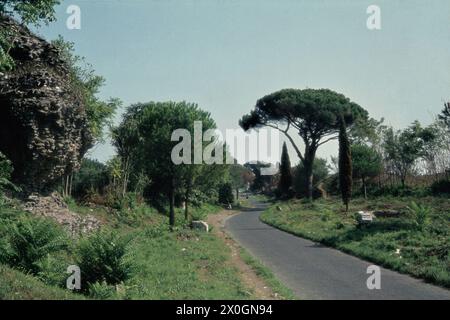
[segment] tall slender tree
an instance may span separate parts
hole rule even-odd
[[[373,147],[365,144],[360,143],[356,143],[351,146],[352,167],[353,171],[353,178],[361,179],[364,198],[367,199],[367,180],[375,177],[382,173],[382,158],[379,153],[376,152]]]
[[[344,204],[348,213],[349,202],[351,198],[352,188],[352,168],[351,149],[347,134],[347,130],[345,120],[342,115],[340,120],[339,141],[339,181],[342,198]]]
[[[245,179],[250,170],[242,165],[235,163],[229,167],[229,171],[230,181],[236,193],[236,200],[239,201],[239,190],[246,187],[247,183]]]
[[[289,197],[290,192],[292,185],[292,180],[291,165],[287,148],[286,143],[283,143],[281,159],[280,166],[280,178],[278,188],[281,196],[284,197]]]

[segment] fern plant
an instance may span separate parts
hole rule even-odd
[[[103,230],[81,240],[78,249],[78,265],[81,270],[82,287],[86,289],[89,285],[97,282],[112,285],[120,283],[128,278],[131,270],[131,265],[127,257],[127,247],[129,240],[119,236],[116,232]]]
[[[418,204],[413,201],[413,202],[407,207],[409,211],[413,216],[416,227],[420,230],[423,231],[424,227],[428,224],[429,218],[431,211],[431,210],[428,206]]]
[[[63,250],[68,247],[68,240],[64,231],[52,221],[42,218],[38,218],[22,217],[16,222],[11,223],[8,227],[8,231],[6,234],[6,240],[3,241],[3,246],[4,251],[2,259],[12,267],[18,268],[36,275],[40,270],[38,262],[49,254]]]

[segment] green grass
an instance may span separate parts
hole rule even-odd
[[[238,270],[231,264],[230,250],[220,238],[211,233],[205,233],[191,230],[184,225],[184,211],[177,208],[176,213],[177,226],[174,232],[169,232],[165,215],[159,223],[151,225],[145,225],[132,232],[133,240],[129,246],[130,258],[133,262],[132,277],[125,282],[119,295],[112,296],[112,298],[133,299],[255,299],[254,293],[242,284]],[[219,206],[207,204],[201,207],[193,207],[190,211],[193,219],[206,219],[208,214],[214,214],[223,209]]]
[[[206,219],[208,215],[217,213],[223,209],[222,207],[214,204],[206,203],[199,207],[191,207],[189,208],[189,212],[192,218],[192,220],[206,220]],[[178,220],[183,220],[184,218],[184,210],[182,210],[178,209]]]
[[[271,288],[273,292],[278,294],[280,298],[290,300],[295,300],[296,297],[291,289],[287,287],[278,280],[274,275],[270,269],[265,266],[258,260],[249,254],[245,249],[241,248],[240,251],[240,255],[243,260],[247,265],[251,266],[258,276],[262,278]]]
[[[339,199],[323,200],[318,200],[312,203],[295,200],[275,203],[266,210],[261,216],[262,221],[293,234],[316,241],[392,269],[418,277],[439,285],[450,287],[450,200],[443,198],[428,197],[419,199],[407,198],[394,198],[387,197],[371,200],[357,199],[351,202],[349,214],[345,214]],[[360,210],[379,210],[386,209],[397,210],[401,212],[400,216],[396,218],[378,218],[368,227],[358,227],[353,214]],[[423,230],[417,229],[413,216],[408,212],[407,207],[413,200],[433,209],[429,222]],[[399,248],[400,254],[396,253]]]
[[[115,286],[99,283],[95,285],[91,291],[91,296],[83,296],[55,286],[45,277],[41,277],[46,283],[31,275],[27,275],[11,266],[0,265],[0,299],[74,299],[85,298],[108,299],[254,299],[258,297],[242,284],[239,272],[231,260],[231,252],[222,239],[211,233],[205,233],[191,230],[184,221],[184,210],[176,209],[177,224],[173,232],[169,231],[167,216],[151,208],[143,206],[130,211],[116,212],[105,209],[93,210],[71,202],[70,209],[83,215],[90,214],[101,220],[109,229],[113,229],[120,235],[131,239],[127,248],[126,260],[131,262],[130,276],[121,284]],[[254,261],[249,261],[261,275],[282,296],[290,297],[276,281],[269,271],[260,266]],[[206,219],[207,215],[219,212],[222,207],[208,204],[201,207],[190,207],[193,219]],[[4,206],[0,211],[0,220],[7,219],[16,214],[29,215],[14,210],[10,212]],[[77,250],[66,251],[69,261],[76,261]],[[72,249],[77,247],[78,239],[73,239]]]
[[[252,194],[251,197],[253,200],[261,201],[265,201],[269,199],[268,198],[266,195],[262,194]]]
[[[4,265],[0,265],[0,300],[31,300],[29,299],[38,300],[61,300],[85,299],[83,295],[74,294],[67,290],[56,287],[49,286],[30,275],[27,275]]]
[[[176,232],[163,232],[155,237],[152,230],[143,229],[135,238],[130,248],[133,262],[133,277],[125,283],[127,291],[124,298],[135,299],[248,299],[253,298],[253,294],[246,289],[241,283],[237,269],[230,262],[230,251],[219,238],[210,233],[208,234],[185,229],[181,229]]]

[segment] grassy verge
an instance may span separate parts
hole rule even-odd
[[[293,234],[316,241],[392,269],[418,277],[439,285],[450,287],[450,203],[449,199],[428,197],[419,199],[403,198],[381,198],[366,201],[358,198],[351,203],[350,214],[344,214],[339,199],[319,200],[313,203],[307,203],[297,200],[276,203],[269,207],[261,216],[262,221]],[[369,227],[358,227],[353,213],[362,210],[387,210],[399,210],[400,214],[397,218],[377,218]],[[406,208],[413,199],[433,209],[426,227],[422,230],[416,228],[413,217],[407,212]]]
[[[47,285],[34,277],[20,272],[4,265],[0,265],[0,300],[27,300],[31,299],[42,300],[50,300],[85,299],[85,296],[74,294],[66,290],[60,288]]]
[[[230,264],[230,254],[229,250],[220,239],[212,234],[201,233],[190,230],[182,229],[172,233],[164,231],[158,234],[154,232],[152,227],[139,232],[130,247],[133,257],[133,275],[125,284],[127,291],[124,297],[131,299],[252,299],[252,293],[247,291],[240,281],[238,271]]]
[[[28,275],[16,269],[14,263],[10,262],[10,266],[0,265],[0,299],[73,299],[84,298],[107,299],[254,299],[258,297],[241,283],[239,272],[232,263],[230,250],[222,240],[212,233],[204,233],[192,230],[184,224],[184,211],[176,210],[177,225],[174,231],[169,231],[167,217],[146,206],[120,212],[113,212],[106,209],[94,209],[71,204],[71,209],[77,213],[94,215],[103,222],[104,226],[119,236],[130,240],[127,245],[125,258],[130,264],[130,271],[125,281],[116,286],[98,282],[84,295],[72,293],[62,288],[65,284],[67,264],[72,264],[77,261],[79,244],[82,240],[72,239],[69,247],[60,253],[65,259],[59,260],[60,255],[49,254],[54,257],[49,267],[44,265],[46,277]],[[209,214],[213,214],[221,210],[221,207],[207,204],[201,207],[191,207],[191,214],[196,219],[204,219]],[[9,221],[11,216],[16,216],[16,212],[9,214],[4,206],[0,211],[1,220]],[[5,229],[1,235],[6,237],[2,241],[6,241],[9,231]],[[27,216],[34,221],[35,217],[19,211],[20,215]],[[57,287],[55,283],[60,284],[61,288]]]
[[[254,270],[256,274],[264,280],[270,287],[276,293],[283,299],[291,300],[295,300],[296,298],[292,290],[288,288],[277,279],[274,275],[270,269],[265,266],[259,261],[248,253],[245,249],[241,248],[240,251],[240,255],[244,262],[250,266]]]

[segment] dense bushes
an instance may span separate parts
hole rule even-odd
[[[67,271],[67,267],[74,264],[73,259],[66,251],[60,251],[51,254],[47,254],[44,258],[40,259],[36,264],[38,266],[38,270],[37,277],[42,281],[48,285],[64,288],[66,288],[66,281],[68,276]]]
[[[371,187],[367,189],[367,195],[372,198],[389,196],[396,197],[425,197],[431,195],[431,191],[429,187],[420,186],[412,187],[407,185],[403,186],[399,184],[397,185],[390,185],[380,186],[374,183],[367,184]],[[358,188],[356,188],[355,196],[364,196],[364,192]]]
[[[81,164],[80,170],[74,175],[73,186],[73,191],[72,195],[78,199],[83,198],[90,194],[95,193],[102,194],[108,184],[109,180],[108,174],[108,170],[106,166],[98,161],[85,158]]]
[[[233,203],[234,199],[232,185],[229,183],[225,183],[220,186],[219,191],[218,200],[220,204],[229,204]]]
[[[111,231],[99,231],[84,238],[70,240],[66,232],[51,219],[32,217],[22,212],[15,212],[17,216],[2,213],[0,220],[0,264],[5,264],[35,276],[49,285],[65,288],[68,275],[66,271],[69,265],[76,264],[81,268],[82,290],[86,292],[94,283],[104,283],[114,285],[123,281],[129,276],[130,264],[125,257],[128,240]]]
[[[433,195],[439,195],[443,194],[450,195],[450,180],[446,180],[444,179],[445,180],[441,180],[434,182],[431,186],[431,191]]]
[[[218,195],[217,192],[213,192],[209,195],[199,190],[193,190],[191,195],[190,196],[190,201],[193,206],[199,207],[206,203],[211,202],[213,202],[212,199],[217,199]]]
[[[11,222],[4,226],[0,232],[1,237],[0,248],[0,261],[14,267],[18,268],[36,275],[41,271],[40,267],[43,259],[49,255],[67,248],[68,244],[66,235],[62,229],[50,220],[41,218],[35,218],[23,217],[15,222]]]
[[[130,273],[131,264],[126,258],[126,249],[129,241],[116,233],[111,231],[101,231],[81,240],[79,247],[77,251],[78,255],[78,265],[81,270],[82,287],[86,288],[95,283],[117,284],[127,279]]]

